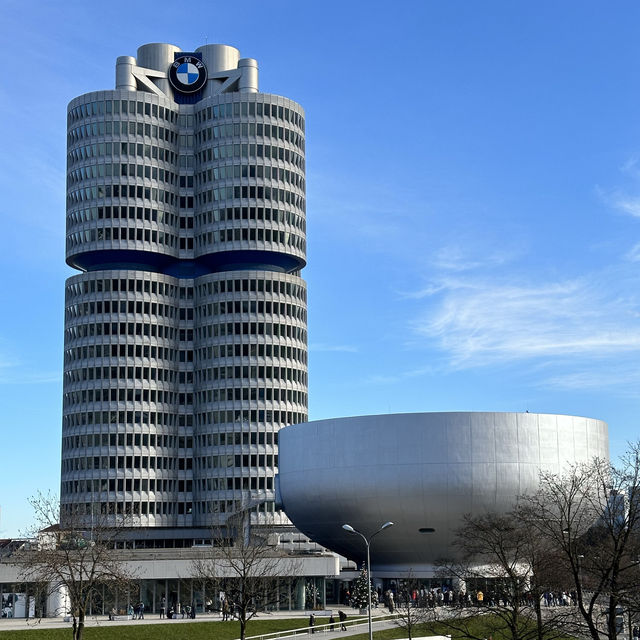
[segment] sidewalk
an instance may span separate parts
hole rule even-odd
[[[195,619],[160,619],[158,614],[148,613],[143,620],[125,620],[109,621],[107,616],[89,616],[85,621],[85,628],[96,627],[128,626],[158,624],[166,625],[183,624],[189,624],[195,622],[222,622],[221,614],[198,614]],[[17,618],[0,618],[0,638],[3,631],[13,631],[18,630],[71,628],[72,623],[64,621],[62,617],[54,618],[31,619]],[[318,628],[313,635],[324,636],[336,638],[359,634],[367,631],[367,625],[366,620],[352,629],[349,626],[347,631],[340,632],[337,617],[337,612],[339,608],[343,609],[349,618],[347,622],[356,618],[362,618],[357,610],[339,605],[332,606],[328,605],[327,610],[332,610],[336,620],[335,631],[331,632]],[[267,619],[300,619],[300,628],[306,627],[310,612],[306,611],[276,611],[272,612],[261,612],[254,619],[262,620]],[[394,624],[379,622],[374,625],[374,631],[389,628]]]

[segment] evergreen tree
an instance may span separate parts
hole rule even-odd
[[[368,573],[363,562],[360,575],[354,584],[351,593],[351,603],[353,607],[362,609],[368,607],[368,584],[370,584]],[[373,585],[371,584],[371,589],[373,595]]]

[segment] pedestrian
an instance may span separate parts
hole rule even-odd
[[[144,619],[144,612],[145,606],[143,602],[141,600],[138,606],[138,619]]]
[[[315,623],[315,617],[313,613],[312,613],[309,618],[309,627],[312,634],[315,633],[314,627]]]
[[[196,617],[196,609],[195,602],[192,602],[191,607],[191,613],[190,617],[191,619],[195,619]]]
[[[335,620],[333,614],[330,615],[329,622],[330,626],[329,631],[332,632],[334,631]]]
[[[343,631],[347,631],[347,629],[345,623],[347,616],[345,612],[341,610],[338,611],[338,612],[340,624],[340,630]]]
[[[161,619],[165,618],[166,612],[166,600],[163,596],[161,599],[160,608],[160,619]]]

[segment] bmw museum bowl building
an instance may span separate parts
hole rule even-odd
[[[452,555],[452,537],[464,514],[478,514],[488,511],[505,511],[514,505],[516,496],[536,488],[539,471],[559,472],[569,464],[590,461],[594,458],[608,459],[608,434],[606,422],[575,416],[523,413],[445,412],[361,416],[317,421],[287,427],[280,434],[279,501],[296,527],[316,542],[342,555],[361,562],[366,550],[361,538],[341,528],[346,522],[368,536],[389,520],[395,524],[377,536],[371,546],[371,565],[376,577],[399,577],[411,570],[418,576],[430,576],[436,560]]]

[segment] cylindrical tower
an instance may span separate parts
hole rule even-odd
[[[70,102],[68,117],[67,263],[82,272],[66,281],[62,488],[62,514],[129,516],[132,526],[205,527],[221,523],[240,509],[252,509],[254,522],[288,522],[274,507],[274,478],[278,462],[278,431],[282,426],[307,421],[306,285],[300,276],[306,256],[304,116],[301,106],[283,97],[257,93],[257,62],[247,63],[232,46],[208,45],[191,54],[170,45],[157,44],[140,47],[138,58],[118,58],[116,90],[85,94]]]

